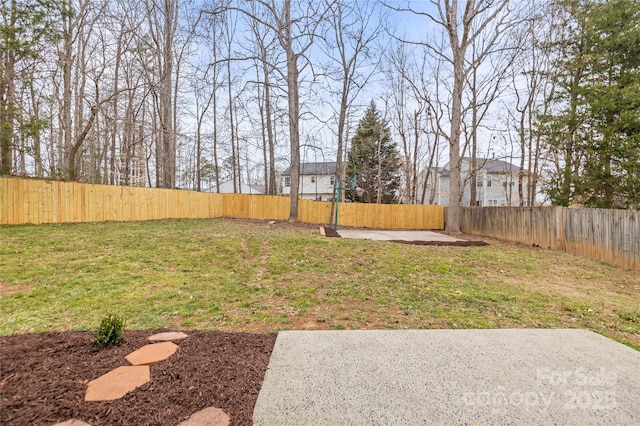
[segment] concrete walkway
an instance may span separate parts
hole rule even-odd
[[[342,238],[355,239],[380,240],[425,241],[434,241],[447,242],[464,241],[440,233],[429,231],[398,231],[376,230],[355,230],[339,229],[338,232]]]
[[[517,329],[513,330],[288,331],[279,333],[254,413],[255,426],[359,425],[640,425],[640,352],[586,330]]]

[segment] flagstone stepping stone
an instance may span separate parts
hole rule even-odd
[[[167,359],[177,351],[178,346],[171,342],[164,342],[160,343],[148,344],[126,356],[125,359],[133,365],[151,365]]]
[[[66,421],[54,424],[53,426],[91,426],[91,425],[82,421],[74,419],[71,419]]]
[[[149,341],[170,341],[183,339],[188,337],[188,335],[182,332],[165,332],[161,333],[155,334],[149,337],[148,338]]]
[[[222,409],[214,407],[209,407],[195,413],[188,419],[180,423],[178,426],[228,426],[230,422],[230,418]]]
[[[150,381],[150,369],[148,365],[142,365],[140,366],[123,366],[109,372],[88,383],[88,387],[85,396],[85,401],[106,401],[118,399],[138,387]]]

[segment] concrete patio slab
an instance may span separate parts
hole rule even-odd
[[[414,241],[434,241],[447,242],[464,241],[440,233],[429,231],[400,231],[378,230],[353,230],[339,229],[338,233],[342,238],[355,239],[361,239],[387,241],[391,240]]]
[[[255,426],[288,425],[473,425],[480,424],[521,425],[525,424],[640,425],[640,352],[587,330],[550,330],[501,330],[284,331],[279,333],[254,411]]]

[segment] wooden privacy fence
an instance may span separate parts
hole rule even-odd
[[[634,211],[601,209],[550,207],[464,207],[462,211],[461,224],[462,232],[512,241],[530,245],[536,244],[544,248],[550,248],[607,262],[640,272],[640,212]]]
[[[444,208],[439,205],[414,205],[380,204],[346,203],[340,203],[339,208],[339,224],[348,226],[384,229],[444,229]]]
[[[203,193],[191,191],[89,184],[68,182],[11,178],[0,178],[0,225],[78,222],[119,221],[138,221],[175,218],[211,218],[226,217],[285,220],[289,217],[289,197],[260,195]],[[442,206],[411,205],[386,205],[339,203],[339,225],[346,226],[397,229],[444,229],[444,210]],[[332,203],[299,199],[299,220],[309,223],[328,224],[331,217]]]
[[[174,190],[87,184],[69,182],[7,178],[0,178],[0,224],[49,223],[114,221],[138,221],[171,218],[195,218],[218,217],[223,215],[222,194],[208,194]]]

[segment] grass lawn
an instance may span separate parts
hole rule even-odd
[[[128,329],[168,328],[234,331],[274,331],[288,329],[512,328],[587,328],[640,350],[640,274],[602,263],[558,252],[489,240],[489,247],[436,247],[322,237],[313,225],[219,219],[124,223],[116,222],[85,224],[0,227],[0,335],[41,331],[94,329],[108,311],[124,316]]]

